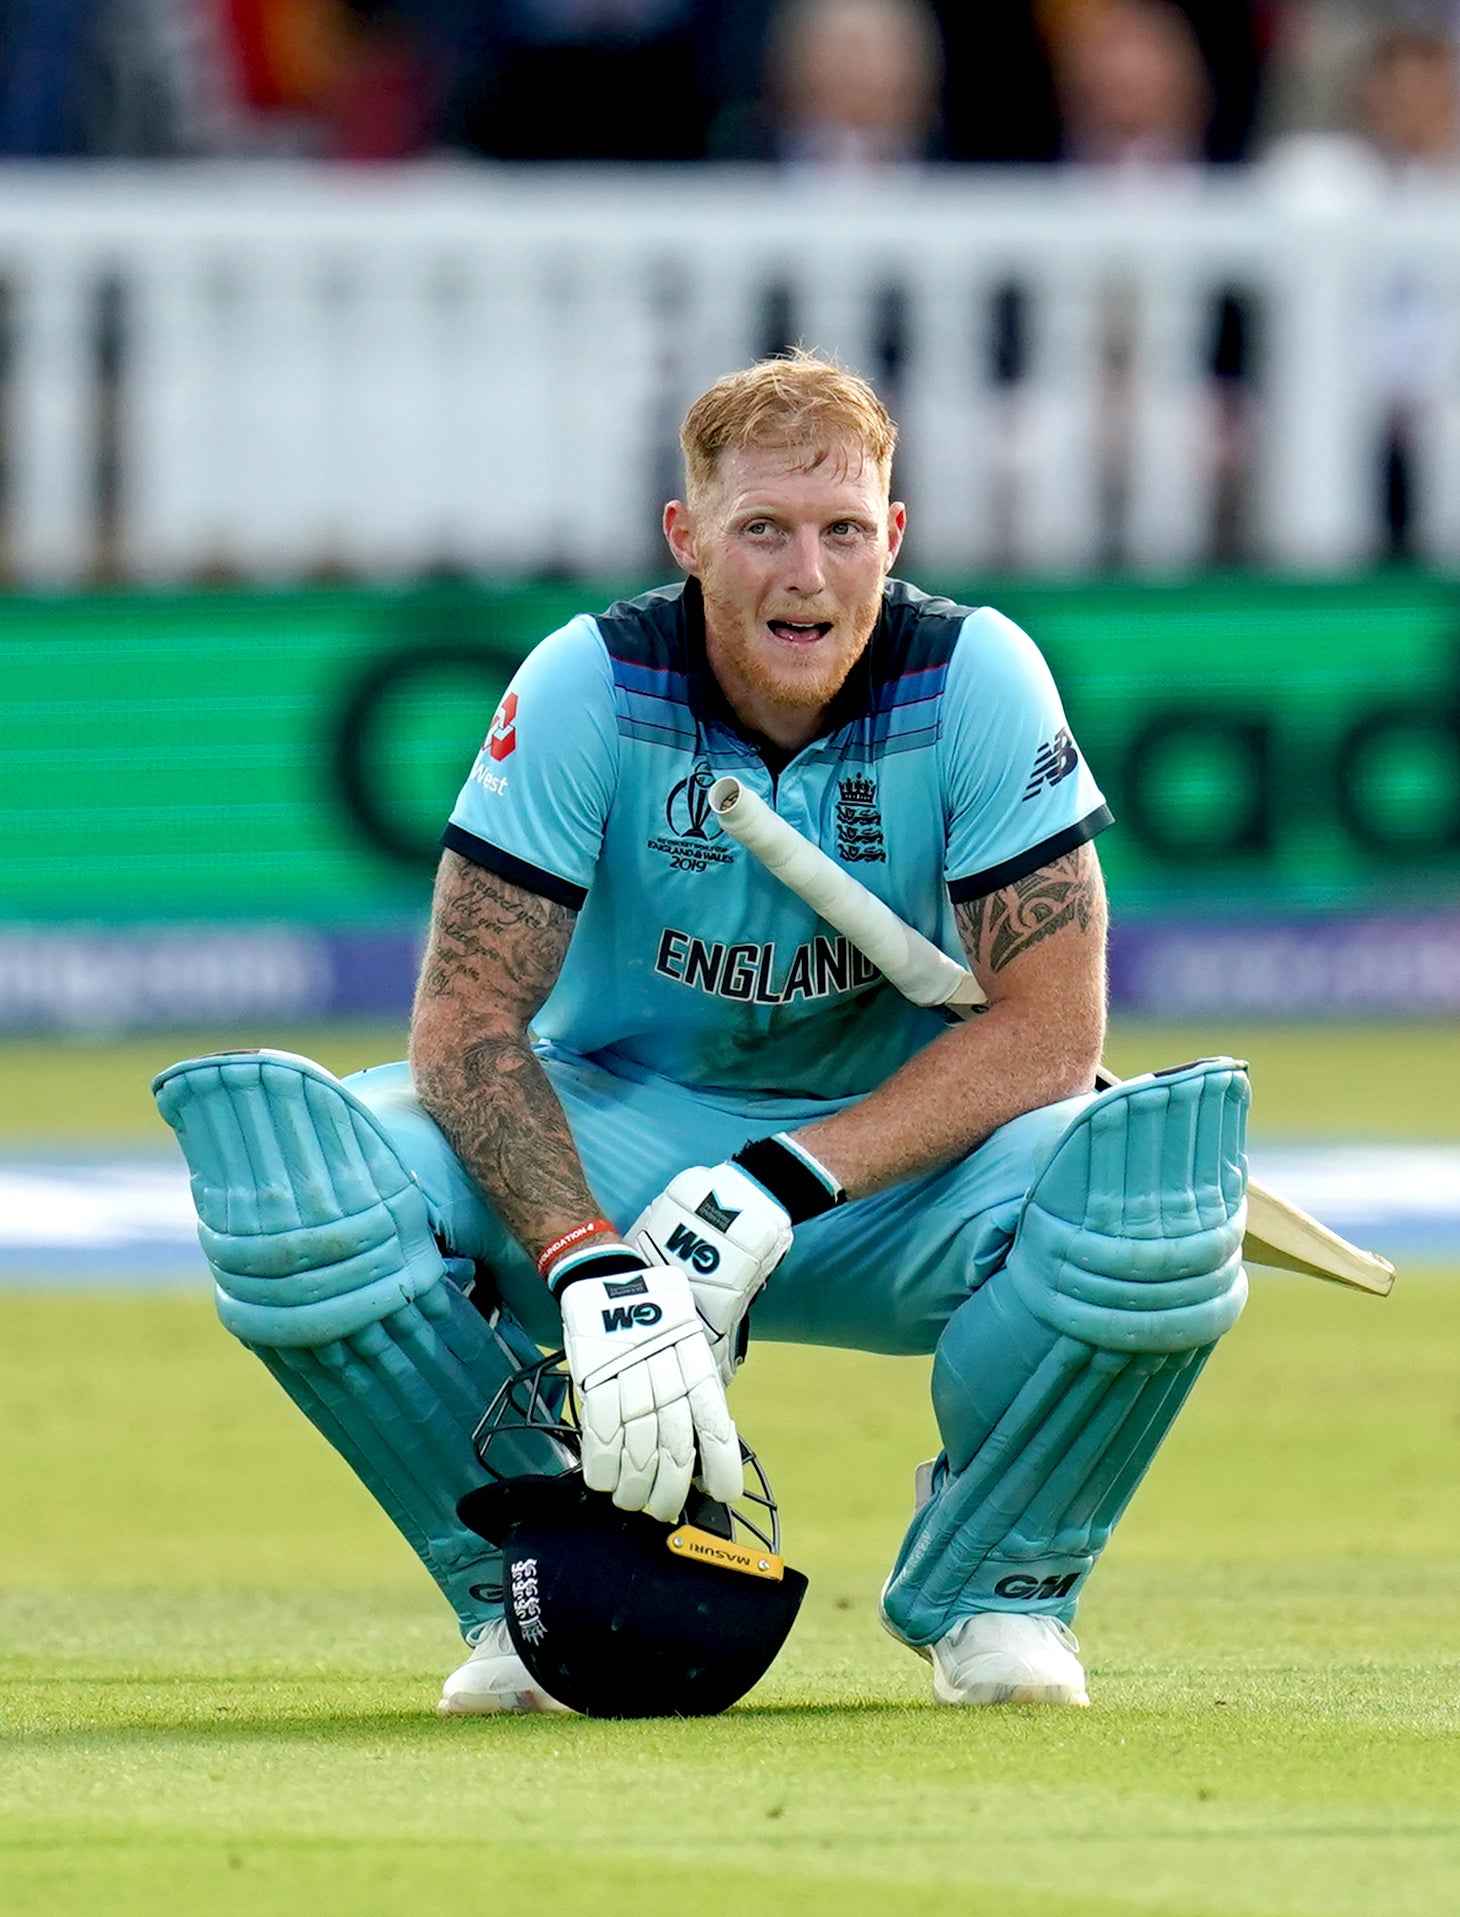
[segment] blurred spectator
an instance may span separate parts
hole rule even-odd
[[[48,158],[78,154],[84,147],[84,80],[91,51],[99,0],[7,0],[0,23],[0,154],[30,158]]]
[[[1039,11],[1049,46],[1062,124],[1061,148],[1065,156],[1119,163],[1167,163],[1174,158],[1224,162],[1245,158],[1249,151],[1271,22],[1265,0],[1041,0]]]
[[[347,57],[353,22],[344,0],[190,0],[193,13],[213,16],[213,31],[237,107],[246,125],[239,144],[266,148],[312,150],[320,143],[316,120],[320,100],[334,87]]]
[[[319,150],[324,157],[353,162],[384,162],[408,159],[430,150],[438,143],[448,78],[445,64],[434,52],[414,8],[391,0],[348,0],[328,65],[318,76],[311,101],[320,124]]]
[[[1061,153],[1067,164],[1118,173],[1138,182],[1163,174],[1193,173],[1211,158],[1216,93],[1192,14],[1173,0],[1052,0],[1046,10],[1061,125]],[[1254,403],[1247,376],[1250,297],[1238,286],[1214,287],[1210,300],[1201,427],[1213,487],[1208,558],[1230,559],[1244,544]],[[1100,351],[1103,368],[1099,429],[1100,488],[1105,558],[1116,565],[1124,559],[1132,426],[1132,387],[1143,330],[1142,292],[1123,274],[1111,273],[1099,302]],[[1015,341],[1023,331],[1020,297],[1010,306]]]
[[[715,157],[780,161],[825,170],[859,170],[936,158],[942,147],[939,99],[944,54],[936,18],[924,0],[786,0],[772,21],[767,40],[763,98],[752,106],[725,113],[712,131],[709,149]]]
[[[436,9],[420,0],[182,0],[196,11],[211,11],[218,19],[226,84],[230,86],[238,122],[233,151],[289,152],[350,161],[387,161],[411,158],[438,145],[449,66],[430,38]],[[477,0],[457,0],[471,8]]]
[[[1460,68],[1448,4],[1443,27],[1380,26],[1348,60],[1344,132],[1299,130],[1275,141],[1268,156],[1275,178],[1335,205],[1400,195],[1436,184],[1460,184]],[[1416,548],[1429,452],[1427,426],[1445,376],[1446,291],[1423,256],[1375,269],[1367,295],[1369,325],[1365,384],[1377,399],[1374,480],[1387,557],[1408,558]]]
[[[83,121],[82,151],[91,157],[180,158],[233,151],[244,131],[239,106],[226,70],[221,14],[192,0],[103,0],[92,8],[92,27],[80,92]]]
[[[173,158],[264,153],[311,154],[326,149],[328,104],[351,59],[361,24],[344,0],[6,0],[0,44],[0,151],[32,157]]]
[[[1053,13],[1052,56],[1061,119],[1063,156],[1080,164],[1149,170],[1202,160],[1213,104],[1211,84],[1196,35],[1187,16],[1169,0],[1067,0]]]
[[[1362,64],[1356,89],[1354,120],[1361,137],[1386,171],[1391,190],[1460,179],[1460,81],[1455,44],[1445,34],[1398,28],[1380,36]],[[1443,294],[1422,271],[1399,271],[1377,290],[1377,317],[1372,348],[1383,399],[1379,467],[1387,551],[1392,558],[1410,558],[1415,547],[1417,490],[1425,413],[1442,364]]]
[[[1397,29],[1380,36],[1364,65],[1357,90],[1356,117],[1360,132],[1378,157],[1399,177],[1452,177],[1460,166],[1460,91],[1455,44],[1445,35],[1426,31]]]
[[[1282,0],[1272,8],[1272,47],[1264,78],[1261,119],[1264,145],[1299,134],[1335,131],[1352,127],[1353,75],[1379,33],[1396,24],[1396,0]],[[1447,8],[1451,0],[1433,0],[1436,8]]]
[[[943,146],[940,101],[944,51],[936,17],[926,0],[781,0],[765,35],[760,96],[722,111],[710,133],[709,154],[718,159],[770,162],[811,175],[854,181],[939,157]],[[894,281],[880,288],[865,368],[893,410],[909,333],[904,289]],[[805,339],[789,288],[773,284],[767,291],[759,350],[778,353]]]
[[[933,0],[945,41],[947,75],[945,113],[948,158],[981,162],[1044,162],[1058,158],[1062,147],[1051,56],[1077,14],[1092,11],[1092,0],[1003,0],[995,7],[972,7],[964,0]],[[1244,158],[1249,151],[1264,62],[1278,0],[1173,0],[1173,8],[1187,21],[1204,63],[1212,101],[1205,133],[1205,157],[1219,162]]]

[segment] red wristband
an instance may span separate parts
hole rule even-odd
[[[578,1225],[546,1246],[537,1259],[537,1270],[546,1279],[553,1264],[566,1252],[589,1237],[602,1233],[618,1236],[616,1227],[605,1219],[596,1218]]]

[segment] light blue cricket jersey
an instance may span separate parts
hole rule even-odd
[[[951,905],[1013,883],[1094,836],[1111,817],[1070,733],[1050,673],[1028,636],[993,609],[971,610],[891,580],[875,634],[829,713],[830,728],[774,776],[736,722],[705,663],[702,596],[692,580],[575,620],[539,644],[517,672],[442,837],[447,848],[579,913],[561,976],[533,1024],[537,1036],[637,1077],[648,1071],[703,1090],[838,1098],[871,1090],[942,1028],[942,1016],[910,1005],[843,939],[722,830],[707,803],[715,779],[733,774],[947,953],[964,960]]]

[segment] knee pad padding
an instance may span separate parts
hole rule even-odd
[[[1129,1081],[1094,1100],[1073,1121],[1026,1198],[1007,1263],[1008,1278],[1030,1311],[1053,1329],[1094,1346],[1127,1351],[1175,1351],[1208,1345],[1234,1324],[1246,1298],[1246,1281],[1240,1263],[1245,1214],[1244,1131],[1249,1092],[1245,1071],[1233,1061],[1204,1061],[1165,1077]]]
[[[889,1622],[911,1643],[929,1644],[969,1609],[1035,1609],[1070,1618],[1082,1584],[1216,1342],[1240,1314],[1247,1290],[1240,1259],[1246,1181],[1242,1145],[1248,1090],[1244,1071],[1232,1061],[1207,1061],[1163,1077],[1128,1082],[1086,1105],[1061,1138],[1025,1200],[1007,1262],[949,1321],[934,1363],[934,1401],[946,1448],[936,1494],[913,1521],[884,1600]]]
[[[507,1323],[488,1323],[448,1277],[423,1196],[376,1118],[321,1067],[283,1053],[191,1060],[160,1076],[157,1101],[189,1159],[203,1245],[215,1277],[219,1315],[226,1327],[259,1356],[301,1410],[350,1464],[429,1569],[468,1630],[499,1609],[498,1554],[456,1519],[457,1499],[485,1480],[472,1442],[476,1426],[498,1388],[536,1348]],[[563,1457],[543,1434],[525,1433],[507,1469],[549,1473],[563,1468]]]
[[[159,1109],[176,1131],[191,1170],[200,1241],[217,1280],[219,1314],[230,1331],[249,1343],[271,1347],[323,1345],[349,1336],[441,1282],[446,1269],[432,1234],[424,1197],[376,1117],[317,1064],[285,1054],[260,1053],[189,1060],[160,1075],[155,1087]]]

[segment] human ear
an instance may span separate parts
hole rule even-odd
[[[688,574],[695,575],[698,566],[697,549],[692,515],[687,503],[672,499],[665,507],[662,521],[664,534],[676,563]]]
[[[902,502],[892,502],[889,507],[888,518],[887,547],[885,558],[884,571],[890,571],[895,562],[903,540],[906,526],[906,508]]]

